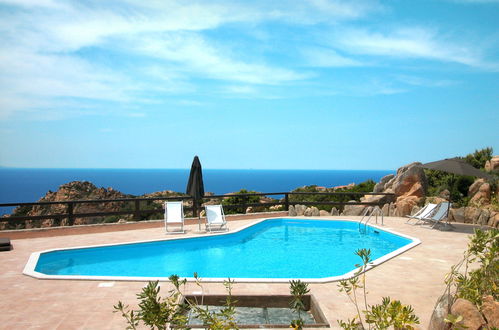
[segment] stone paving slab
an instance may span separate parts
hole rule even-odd
[[[161,227],[142,229],[49,237],[12,239],[13,250],[6,252],[0,252],[0,285],[1,294],[0,305],[0,329],[123,329],[127,326],[120,315],[113,313],[113,305],[120,300],[132,306],[136,303],[136,295],[146,283],[142,282],[112,282],[73,280],[40,280],[21,274],[31,252],[48,249],[158,239],[179,235],[166,235]],[[445,288],[443,281],[445,274],[449,272],[451,266],[459,261],[467,245],[468,237],[474,229],[470,226],[456,224],[456,229],[452,231],[442,231],[405,224],[405,218],[387,217],[384,221],[384,227],[418,238],[422,241],[420,245],[378,266],[367,273],[368,304],[380,303],[382,297],[387,296],[413,306],[421,321],[420,329],[427,329],[434,304]],[[355,315],[355,309],[346,296],[338,291],[337,283],[325,283],[323,284],[310,284],[311,292],[317,299],[332,328],[338,328],[337,320],[350,318]],[[233,294],[289,294],[289,285],[283,283],[235,283]],[[225,289],[221,283],[205,283],[205,294],[225,294]],[[188,225],[186,236],[207,235],[203,232],[198,232],[198,225]],[[255,220],[237,220],[230,222],[230,229],[236,229]],[[200,290],[192,283],[187,285],[185,294]],[[162,284],[164,292],[171,286],[167,282]],[[330,217],[338,220],[346,217]]]

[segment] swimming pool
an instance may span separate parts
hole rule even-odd
[[[283,282],[292,279],[300,279],[312,282],[332,281],[351,276],[360,260],[355,251],[360,248],[370,248],[375,265],[380,263],[418,244],[419,240],[395,233],[373,226],[368,226],[366,231],[359,232],[358,223],[353,221],[295,219],[279,218],[263,220],[234,232],[215,235],[125,244],[54,250],[33,253],[25,269],[25,274],[41,278],[63,279],[136,280],[165,279],[173,273],[190,279],[195,271],[206,281],[221,281],[229,277],[238,281],[258,282],[262,281]]]

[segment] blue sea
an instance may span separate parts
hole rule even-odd
[[[170,190],[180,192],[185,192],[190,170],[186,169],[34,169],[0,168],[0,203],[34,202],[43,197],[48,190],[56,191],[60,185],[73,181],[90,181],[98,187],[113,188],[127,194],[140,195],[157,191]],[[223,194],[237,191],[244,189],[262,192],[286,192],[305,185],[315,185],[329,187],[354,183],[359,183],[371,179],[377,182],[382,177],[396,171],[390,170],[250,170],[203,169],[205,191],[217,194]],[[11,208],[0,208],[0,214],[10,212]]]

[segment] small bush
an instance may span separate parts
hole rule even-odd
[[[290,195],[290,204],[298,204],[301,202],[330,202],[345,203],[352,200],[360,201],[361,195],[353,195],[348,194],[342,195],[334,195],[309,194],[305,195]],[[343,188],[335,190],[331,188],[328,189],[324,192],[342,192],[346,193],[350,192],[354,193],[363,192],[372,192],[376,183],[372,180],[368,180],[359,184],[349,188]],[[311,185],[298,188],[291,192],[302,192],[321,193],[317,189],[317,185]],[[325,210],[330,212],[333,206],[329,205],[315,205],[321,210]]]
[[[255,191],[249,191],[245,189],[242,189],[238,192],[234,193],[234,196],[227,197],[222,201],[222,205],[232,205],[247,204],[260,203],[260,196],[237,196],[243,194],[248,194],[259,193]],[[242,207],[234,208],[226,207],[223,211],[227,214],[238,214],[245,213],[246,210]]]

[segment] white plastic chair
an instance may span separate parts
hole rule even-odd
[[[164,206],[165,206],[164,220],[165,222],[165,229],[166,233],[184,233],[184,223],[183,202],[181,201],[175,201],[171,202],[165,202]],[[168,226],[176,226],[180,229],[169,231]]]
[[[227,224],[223,210],[222,205],[205,205],[206,215],[206,230],[210,232],[219,231],[224,231],[228,230]]]
[[[421,220],[430,216],[437,206],[437,204],[429,203],[413,215],[407,215],[408,219],[409,218],[406,222],[406,223],[410,223],[411,220],[417,220],[416,224],[420,222]]]

